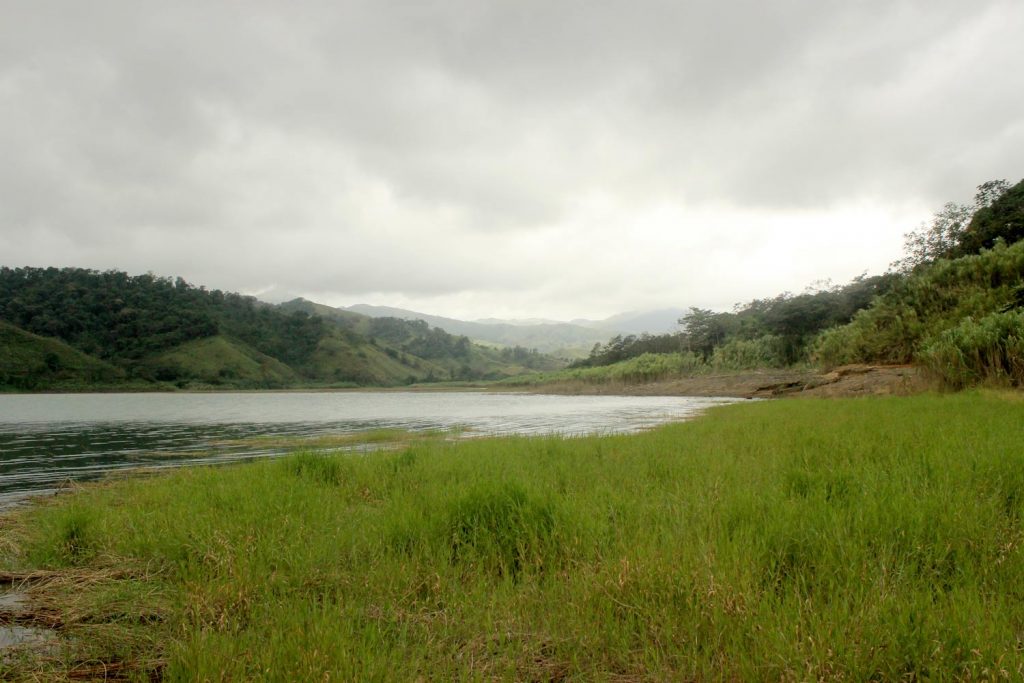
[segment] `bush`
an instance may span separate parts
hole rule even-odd
[[[757,338],[748,340],[740,339],[734,339],[715,349],[710,360],[712,366],[717,369],[740,370],[749,370],[773,367],[786,367],[785,350],[784,343],[780,336],[772,335],[766,335]]]
[[[959,325],[943,332],[926,344],[919,355],[921,362],[951,388],[958,389],[984,381],[995,381],[1018,386],[1024,383],[1024,311],[1019,310],[1003,313],[995,313],[976,320],[968,318]]]
[[[869,308],[860,311],[849,324],[823,332],[813,344],[812,359],[826,367],[855,363],[909,363],[914,361],[927,344],[938,339],[942,333],[955,327],[968,317],[979,320],[986,316],[1019,304],[1021,288],[1024,283],[1024,241],[1008,247],[1001,243],[979,254],[951,260],[941,260],[895,283],[889,291],[875,299]]]

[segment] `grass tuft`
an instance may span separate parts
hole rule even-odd
[[[516,483],[506,482],[498,485],[484,485],[458,499],[450,506],[446,526],[451,562],[469,564],[475,570],[515,579],[524,571],[542,571],[558,553],[554,543],[555,514],[552,502],[537,500]]]
[[[335,486],[340,486],[345,480],[345,463],[338,457],[316,452],[301,452],[287,458],[284,462],[287,470],[297,477],[304,478],[318,483]]]

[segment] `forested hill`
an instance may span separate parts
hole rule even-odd
[[[70,388],[95,384],[264,387],[309,385],[391,385],[421,381],[496,378],[528,371],[528,365],[549,368],[556,361],[522,349],[490,350],[424,325],[395,320],[372,326],[356,315],[347,323],[301,310],[270,305],[247,296],[194,286],[181,279],[74,268],[4,268],[0,268],[0,320],[9,325],[0,339],[0,387],[23,389]]]

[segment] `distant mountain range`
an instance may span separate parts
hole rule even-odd
[[[603,320],[577,319],[567,322],[539,319],[508,319],[490,318],[468,321],[438,316],[400,308],[357,304],[339,310],[375,317],[390,317],[408,320],[422,320],[451,334],[466,336],[475,341],[506,346],[520,346],[558,355],[573,356],[585,355],[595,343],[604,343],[613,336],[645,333],[660,334],[679,330],[677,322],[686,310],[677,308],[622,313]]]

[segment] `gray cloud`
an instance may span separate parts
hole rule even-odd
[[[843,277],[883,266],[898,255],[899,235],[947,200],[967,200],[974,185],[992,178],[1019,179],[1024,93],[1012,79],[1024,64],[1024,7],[1011,0],[867,2],[534,2],[152,3],[109,0],[86,2],[6,2],[0,39],[0,252],[5,265],[33,263],[154,270],[229,289],[320,294],[344,304],[372,294],[483,317],[488,305],[528,315],[598,315],[620,308],[717,303],[801,287],[800,277]],[[808,214],[820,219],[824,243],[807,252],[785,225],[800,225]],[[878,224],[860,229],[866,248],[844,242],[851,216],[870,215]],[[664,275],[673,262],[687,262],[685,272]]]

